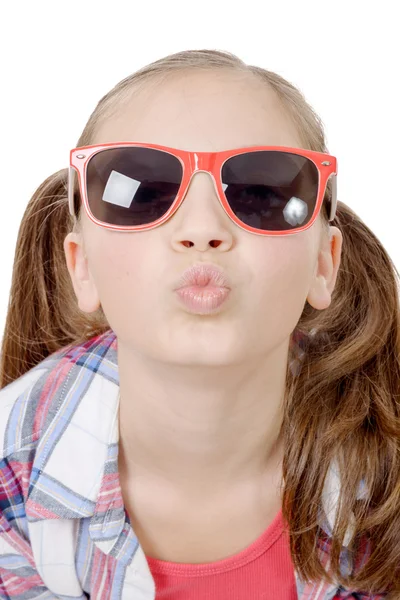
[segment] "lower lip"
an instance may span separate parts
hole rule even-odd
[[[204,287],[200,286],[191,286],[189,287],[181,288],[176,291],[180,299],[183,303],[191,312],[199,314],[210,314],[216,312],[219,307],[223,304],[229,295],[230,289],[224,287],[208,286]]]

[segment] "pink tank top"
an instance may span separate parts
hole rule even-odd
[[[283,519],[281,509],[271,523],[258,539],[242,551],[225,559],[210,563],[196,564],[174,563],[146,557],[156,585],[156,600],[297,600],[297,596],[293,565],[291,560],[288,535],[283,529]]]

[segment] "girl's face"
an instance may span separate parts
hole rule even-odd
[[[220,204],[211,177],[206,173],[197,173],[193,178],[183,204],[167,222],[150,231],[127,233],[107,230],[94,224],[82,211],[82,238],[76,233],[69,234],[64,243],[68,266],[81,311],[91,312],[102,306],[109,323],[120,341],[128,350],[158,361],[187,365],[220,365],[246,362],[269,353],[288,340],[300,317],[307,299],[316,309],[328,307],[337,272],[341,241],[339,229],[334,228],[338,241],[333,265],[330,244],[324,241],[320,218],[306,231],[294,235],[269,237],[246,232],[231,221]],[[146,85],[99,127],[92,144],[123,141],[144,141],[194,151],[217,151],[255,145],[303,146],[295,129],[272,91],[251,77],[224,72],[173,75],[162,84]],[[231,282],[231,294],[219,312],[212,315],[191,314],[183,307],[173,290],[175,282],[186,268],[198,261],[210,262],[224,268]]]

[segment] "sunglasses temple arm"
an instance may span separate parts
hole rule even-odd
[[[334,173],[329,177],[328,181],[331,180],[331,196],[330,205],[329,203],[330,208],[329,221],[333,220],[336,214],[337,202],[337,175],[338,174]]]
[[[74,205],[74,187],[75,179],[76,175],[75,170],[72,166],[69,167],[68,176],[68,199],[69,211],[72,216],[75,216]]]

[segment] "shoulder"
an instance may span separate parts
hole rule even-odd
[[[35,418],[41,405],[41,392],[43,385],[43,381],[49,371],[49,365],[43,362],[0,390],[0,461],[5,459],[36,439],[40,433],[41,425]]]
[[[114,350],[116,339],[113,331],[109,330],[105,333],[97,336],[81,344],[65,346],[52,354],[17,379],[0,390],[0,462],[27,447],[31,447],[41,436],[42,431],[47,429],[59,410],[61,399],[83,371],[94,374],[101,369],[101,362],[110,351]]]

